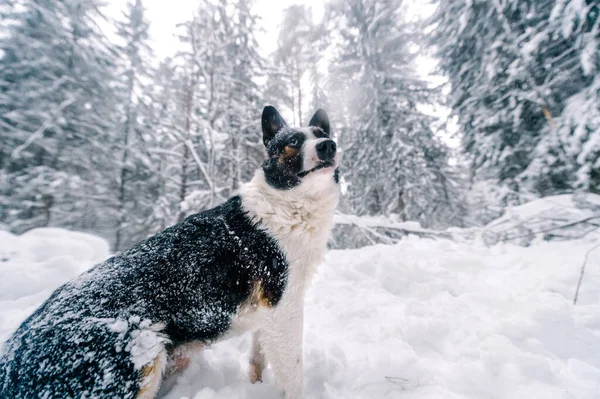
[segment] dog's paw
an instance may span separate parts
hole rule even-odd
[[[165,377],[167,377],[184,372],[189,366],[192,360],[187,356],[179,354],[170,358],[165,371]]]
[[[249,375],[249,379],[252,384],[254,384],[258,382],[262,382],[262,378],[263,366],[261,363],[257,363],[251,362],[250,364]]]

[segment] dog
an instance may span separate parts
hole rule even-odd
[[[186,368],[192,355],[211,344],[245,332],[253,332],[249,379],[254,383],[261,380],[263,368],[270,363],[277,387],[287,399],[303,397],[303,299],[307,284],[324,257],[339,193],[338,171],[339,152],[330,136],[330,122],[326,112],[319,108],[305,128],[289,127],[274,106],[266,106],[262,114],[263,140],[268,157],[249,182],[242,186],[238,194],[215,208],[195,214],[98,265],[57,289],[16,331],[2,347],[0,355],[0,398],[132,398],[143,399],[156,397],[162,381]]]

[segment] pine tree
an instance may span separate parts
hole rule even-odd
[[[536,147],[532,161],[522,176],[525,183],[542,195],[576,189],[600,193],[600,12],[600,5],[595,1],[579,2],[555,1],[552,7],[548,5],[549,14],[537,30],[536,39],[527,44],[530,54],[537,62],[531,65],[532,70],[536,71],[543,68],[541,73],[545,77],[543,88],[550,93],[556,104],[554,116],[542,129],[540,140]]]
[[[106,192],[107,185],[104,169],[109,166],[108,135],[113,124],[115,96],[112,84],[115,80],[113,75],[114,57],[96,22],[101,16],[98,11],[100,5],[96,0],[72,1],[25,0],[8,4],[6,19],[12,22],[0,39],[0,134],[3,149],[0,161],[0,217],[12,231],[21,232],[32,227],[52,225],[86,229],[100,229],[113,215],[104,211],[114,201]]]
[[[227,68],[226,59],[225,32],[219,23],[224,12],[223,5],[204,0],[200,4],[197,12],[193,19],[182,25],[184,32],[180,38],[186,49],[177,55],[183,64],[182,76],[183,82],[182,90],[177,95],[182,117],[175,129],[179,141],[177,145],[182,153],[180,173],[180,190],[179,201],[181,210],[179,218],[183,218],[192,210],[199,210],[212,207],[221,200],[216,164],[219,154],[218,150],[223,140],[222,118],[224,109],[223,87],[228,84],[227,79],[222,80],[221,68]]]
[[[344,126],[340,141],[344,150],[344,169],[353,172],[345,177],[350,184],[344,210],[354,213],[378,215],[399,214],[405,220],[415,220],[429,226],[458,223],[461,216],[458,196],[448,162],[448,150],[432,130],[433,118],[422,111],[420,105],[432,102],[436,94],[415,71],[415,54],[409,46],[416,38],[408,24],[402,20],[402,2],[398,0],[352,0],[337,3],[333,11],[343,39],[342,50],[331,74],[348,83],[344,88],[348,111],[348,125]]]
[[[184,48],[176,57],[176,62],[181,67],[171,72],[176,81],[171,83],[170,106],[174,111],[165,116],[171,127],[168,134],[169,140],[156,152],[163,152],[173,162],[177,164],[177,175],[168,177],[170,182],[177,181],[179,220],[190,213],[209,208],[226,199],[245,181],[249,179],[262,160],[264,149],[255,128],[263,102],[257,83],[263,64],[254,35],[256,28],[256,18],[244,1],[219,1],[203,0],[191,20],[181,25],[180,39]],[[163,72],[168,70],[165,65]]]
[[[152,171],[156,187],[154,203],[151,215],[144,220],[143,225],[146,231],[153,232],[158,232],[176,223],[180,215],[181,169],[184,143],[180,140],[181,136],[180,128],[183,124],[182,120],[186,114],[182,108],[181,96],[184,91],[184,78],[174,65],[174,61],[170,57],[162,62],[154,73],[152,79],[152,84],[148,92],[150,108],[150,120],[152,137],[148,140],[148,149],[151,159]]]
[[[144,8],[141,0],[127,4],[127,10],[124,14],[124,22],[117,22],[117,32],[122,43],[118,49],[120,57],[120,108],[122,116],[115,132],[115,154],[120,154],[120,159],[115,163],[117,174],[114,180],[118,183],[115,188],[117,201],[118,223],[115,229],[115,249],[118,250],[146,237],[149,233],[144,227],[144,222],[151,213],[155,200],[152,190],[156,188],[155,176],[148,150],[148,141],[154,138],[150,122],[152,109],[145,94],[149,91],[148,84],[152,75],[150,60],[152,56],[149,46],[149,24],[144,17]]]
[[[589,169],[593,162],[588,158],[578,167],[577,157],[566,148],[582,146],[572,141],[586,141],[593,136],[593,129],[574,139],[567,131],[575,128],[568,106],[569,100],[592,85],[598,64],[598,6],[596,1],[570,2],[559,0],[452,1],[441,0],[434,18],[433,41],[437,45],[441,69],[449,78],[452,87],[450,101],[453,112],[457,115],[462,135],[462,148],[470,159],[470,170],[474,181],[489,180],[501,186],[504,203],[520,202],[529,191],[541,196],[573,189],[577,168]],[[593,113],[594,94],[588,92],[586,104]]]
[[[223,71],[231,76],[231,83],[225,88],[229,101],[224,112],[228,116],[225,122],[228,135],[225,145],[227,150],[223,153],[223,160],[229,167],[229,184],[224,185],[230,187],[229,191],[225,190],[223,194],[229,196],[238,189],[241,183],[250,180],[261,163],[264,157],[264,150],[261,137],[257,132],[256,127],[262,111],[263,95],[256,82],[263,77],[262,72],[265,62],[259,53],[258,44],[254,34],[257,29],[257,16],[253,14],[247,1],[237,0],[224,21],[226,25],[226,35],[229,39],[227,58],[230,69]]]

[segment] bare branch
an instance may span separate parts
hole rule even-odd
[[[53,116],[45,121],[24,143],[13,150],[11,154],[11,157],[13,160],[19,157],[22,151],[23,151],[36,140],[42,137],[46,130],[54,126],[55,122],[59,115],[62,110],[67,107],[74,102],[77,98],[77,94],[70,97],[61,103]]]
[[[574,297],[573,302],[574,306],[577,302],[578,296],[582,281],[589,254],[594,250],[598,248],[600,248],[600,244],[597,244],[597,245],[588,250],[585,255],[583,264],[582,265],[579,278]]]
[[[537,231],[527,233],[522,235],[504,238],[503,241],[506,241],[521,238],[527,237],[538,234],[570,227],[578,224],[585,223],[591,220],[600,218],[600,215],[595,215],[569,223],[562,225]]]

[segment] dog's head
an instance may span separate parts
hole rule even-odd
[[[319,109],[310,120],[309,127],[299,128],[289,127],[285,121],[274,107],[268,106],[263,109],[262,120],[263,142],[267,150],[268,158],[262,165],[267,182],[276,189],[287,190],[296,187],[318,175],[322,179],[327,176],[338,184],[338,174],[339,152],[335,143],[330,137],[330,125],[328,115],[323,109]]]

